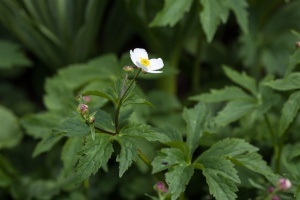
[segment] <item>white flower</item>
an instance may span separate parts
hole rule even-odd
[[[137,48],[132,51],[131,49],[130,52],[130,56],[132,61],[135,65],[143,70],[148,73],[162,73],[162,71],[155,71],[161,69],[164,65],[162,60],[161,58],[155,59],[150,59],[149,60],[148,55],[145,49]]]

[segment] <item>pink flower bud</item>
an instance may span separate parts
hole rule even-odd
[[[279,200],[281,199],[277,196],[274,196],[270,199],[273,200]]]
[[[281,178],[280,178],[277,184],[279,189],[280,189],[285,191],[291,188],[292,186],[292,184],[289,179]]]
[[[91,96],[83,96],[83,99],[86,101],[84,102],[88,102],[87,103],[91,101]]]
[[[77,109],[78,112],[82,114],[86,114],[88,111],[88,105],[84,104],[79,104],[79,105]]]
[[[269,188],[268,186],[268,190],[267,188],[268,193],[273,193],[275,189],[274,187],[270,186]]]
[[[160,181],[156,183],[154,187],[154,189],[161,193],[167,193],[168,191],[167,187],[165,185],[162,181]]]

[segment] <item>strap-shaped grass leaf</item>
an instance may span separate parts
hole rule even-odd
[[[74,118],[69,118],[62,122],[55,130],[55,132],[60,133],[64,134],[63,135],[71,137],[76,136],[85,136],[89,134],[90,133],[90,129],[88,125],[78,117],[72,117]]]
[[[100,167],[105,165],[108,161],[112,155],[113,149],[111,142],[111,136],[107,134],[96,134],[94,142],[91,137],[92,136],[87,136],[86,138],[86,142],[83,148],[81,149],[80,154],[82,155],[79,161],[78,165],[76,169],[76,184],[78,184],[82,181],[88,178],[91,174],[95,174],[98,171]]]
[[[121,148],[120,154],[118,155],[117,160],[120,164],[119,165],[119,177],[122,177],[125,171],[127,171],[133,162],[134,161],[136,161],[138,156],[138,148],[137,141],[134,139],[135,138],[118,135],[118,137],[113,138],[120,144]]]
[[[256,80],[253,78],[249,76],[245,73],[240,73],[226,66],[223,66],[223,69],[227,77],[231,80],[237,84],[241,86],[252,93],[255,97],[257,94],[257,89]]]
[[[159,12],[158,12],[156,16],[150,24],[150,26],[168,26],[166,25],[174,26],[183,16],[185,12],[189,11],[193,1],[191,0],[183,0],[185,1],[179,0],[165,0],[164,3],[164,9]]]
[[[279,136],[283,136],[281,135],[287,130],[289,126],[297,115],[300,107],[300,91],[293,93],[285,103],[282,109],[281,116],[279,124]]]
[[[249,113],[257,108],[257,104],[256,103],[251,101],[235,100],[236,101],[231,101],[228,103],[226,105],[218,114],[215,118],[215,123],[221,126],[224,126],[239,119],[245,115]]]
[[[94,123],[95,127],[97,127],[107,131],[114,132],[115,129],[113,120],[112,119],[110,115],[106,112],[100,109],[98,109],[91,111],[91,112],[95,111],[96,113],[94,117],[95,117],[95,121]]]
[[[192,165],[184,166],[186,165],[177,165],[173,167],[172,167],[170,171],[166,173],[166,182],[167,182],[169,187],[168,190],[172,195],[171,198],[173,200],[179,199],[178,198],[183,191],[184,193],[186,185],[188,184],[194,172],[194,169]]]
[[[251,98],[251,96],[238,87],[232,86],[227,86],[221,89],[213,89],[209,92],[211,93],[206,93],[191,97],[190,99],[204,102],[209,103],[213,103],[225,101],[243,99],[247,99]]]
[[[168,141],[168,139],[165,135],[158,132],[148,125],[137,123],[130,123],[121,129],[120,135],[143,138],[149,141],[157,141],[164,142]]]
[[[22,53],[18,45],[4,41],[0,41],[0,69],[7,69],[15,67],[22,67],[31,65],[31,61],[27,58],[26,58],[25,54]]]
[[[176,148],[164,148],[159,151],[159,155],[155,157],[151,164],[152,164],[153,168],[152,169],[152,173],[156,173],[169,168],[175,165],[181,164],[185,164],[186,162],[186,158],[184,154],[180,149]]]
[[[216,32],[218,25],[219,27],[220,22],[224,23],[227,21],[229,13],[229,9],[225,6],[225,1],[221,0],[213,0],[215,1],[207,0],[200,0],[201,4],[203,5],[203,9],[200,14],[200,21],[202,25],[205,34],[208,42],[211,42]]]
[[[204,130],[204,126],[209,112],[205,104],[200,102],[194,108],[190,109],[185,108],[183,112],[183,117],[187,125],[187,143],[190,149],[190,154],[191,156],[197,147],[198,147],[199,141],[202,135]]]
[[[238,196],[234,193],[239,189],[237,189],[236,184],[241,182],[240,181],[237,172],[233,165],[230,161],[223,157],[212,157],[204,156],[199,158],[196,163],[200,163],[203,167],[203,174],[206,178],[206,182],[208,183],[210,194],[211,194],[218,200],[233,200]]]
[[[300,88],[300,74],[299,72],[295,72],[290,74],[286,77],[282,79],[278,79],[273,81],[267,82],[266,81],[265,85],[269,86],[274,89],[276,90],[285,91],[291,90],[298,89]]]

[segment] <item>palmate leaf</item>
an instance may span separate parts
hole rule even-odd
[[[191,97],[190,98],[191,100],[195,100],[204,102],[209,103],[213,103],[225,101],[243,99],[248,99],[252,97],[238,87],[234,86],[227,86],[223,88],[216,90],[217,89],[213,89],[209,92],[211,93],[206,93],[199,95]]]
[[[219,0],[212,1],[210,0],[200,0],[200,2],[203,6],[203,10],[200,14],[200,21],[202,25],[205,34],[208,42],[211,42],[216,32],[218,25],[219,27],[220,22],[224,23],[227,21],[229,13],[229,9],[225,6],[225,1]]]
[[[80,151],[81,157],[77,166],[76,171],[76,184],[78,184],[85,179],[87,179],[91,174],[95,174],[99,169],[99,168],[103,166],[107,163],[111,156],[113,152],[113,149],[111,141],[113,137],[107,134],[96,134],[95,136],[95,140],[93,141],[90,135],[86,137],[86,142],[84,146]]]
[[[300,62],[300,49],[297,49],[289,58],[289,59],[286,72],[285,76],[288,76]]]
[[[50,135],[46,137],[39,141],[37,145],[36,145],[34,150],[32,156],[35,157],[41,154],[42,153],[47,152],[52,149],[52,147],[62,139],[62,136],[52,136]]]
[[[226,66],[223,66],[223,69],[227,77],[231,79],[232,81],[241,86],[249,91],[255,96],[257,95],[257,89],[256,80],[253,78],[249,76],[245,73],[240,73]]]
[[[210,193],[211,194],[218,200],[232,200],[236,198],[238,196],[234,193],[238,190],[236,186],[237,183],[241,183],[238,177],[237,172],[233,165],[230,161],[223,157],[212,157],[204,156],[199,159],[198,158],[197,163],[199,163],[203,166],[202,170],[208,184]]]
[[[154,130],[151,126],[143,124],[137,123],[129,123],[129,124],[122,128],[119,135],[122,136],[126,136],[143,138],[149,141],[159,141],[163,143],[164,142],[168,141],[168,138],[164,135]]]
[[[86,136],[90,133],[90,129],[88,125],[84,123],[84,122],[81,118],[77,117],[72,117],[74,118],[68,118],[61,123],[58,127],[54,129],[54,134],[62,134],[69,137],[78,136]]]
[[[152,26],[164,26],[168,25],[173,26],[182,18],[185,12],[189,11],[193,1],[191,0],[184,0],[186,1],[178,0],[165,0],[164,3],[164,7],[156,16],[150,24],[150,28]]]
[[[172,195],[171,198],[172,200],[176,200],[185,189],[186,186],[189,182],[194,172],[194,170],[193,166],[189,165],[186,166],[182,165],[177,165],[173,167],[172,167],[170,171],[166,173],[166,182],[167,182],[169,187],[168,190]]]
[[[150,106],[154,107],[153,106],[149,101],[148,101],[135,94],[132,94],[128,96],[124,99],[123,106],[124,106],[132,104],[144,104]]]
[[[136,161],[138,156],[138,149],[137,140],[132,137],[129,137],[118,135],[118,137],[114,137],[115,140],[119,143],[121,147],[121,151],[117,158],[117,161],[120,163],[119,168],[119,177],[122,177],[125,171],[127,171],[133,162],[134,161]]]
[[[110,115],[106,112],[100,109],[96,109],[91,111],[92,112],[96,112],[95,117],[94,115],[95,119],[94,125],[97,127],[107,131],[114,132],[115,130],[114,123]]]
[[[159,151],[159,155],[156,157],[154,159],[151,164],[152,164],[153,168],[152,169],[152,173],[156,173],[169,168],[175,165],[184,163],[186,162],[186,158],[184,154],[180,149],[176,148],[164,148]]]
[[[293,93],[289,98],[284,104],[282,109],[281,116],[279,124],[279,128],[278,135],[281,136],[282,136],[297,115],[299,111],[300,105],[300,91]]]
[[[296,72],[290,74],[284,78],[283,79],[279,79],[271,81],[264,83],[266,85],[276,90],[285,91],[291,90],[298,89],[300,88],[300,73]]]
[[[239,100],[231,101],[228,103],[226,105],[218,114],[214,119],[215,119],[215,123],[221,126],[224,126],[239,119],[245,115],[249,113],[257,108],[257,104],[254,102],[254,98],[253,101],[247,101]]]
[[[187,143],[190,149],[190,155],[192,155],[195,149],[198,147],[199,141],[205,129],[205,124],[208,117],[209,112],[205,104],[203,103],[198,103],[195,107],[191,109],[187,109],[185,108],[183,112],[183,117],[185,121],[187,124]]]

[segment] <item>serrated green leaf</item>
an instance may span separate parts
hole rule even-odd
[[[14,167],[8,159],[4,156],[0,154],[0,187],[3,188],[9,187],[13,182],[14,178],[15,174],[16,176],[16,171]]]
[[[256,80],[253,78],[249,76],[245,73],[240,73],[226,66],[223,66],[223,69],[227,77],[231,79],[232,81],[241,86],[249,91],[255,96],[257,95],[257,89]]]
[[[293,71],[297,64],[299,64],[300,60],[300,49],[297,49],[289,58],[288,64],[287,67],[285,76],[287,76]]]
[[[209,149],[199,156],[202,157],[217,157],[224,156],[233,157],[237,155],[245,154],[255,152],[259,149],[253,146],[241,139],[231,138],[229,138],[216,142],[210,149]]]
[[[299,89],[300,87],[300,73],[297,72],[289,74],[287,77],[286,77],[283,79],[279,79],[272,81],[264,83],[266,85],[276,90],[286,91],[289,90]]]
[[[151,164],[152,164],[153,168],[152,169],[152,174],[156,173],[178,164],[186,164],[186,158],[184,154],[180,149],[176,148],[164,148],[159,151],[159,155],[155,157]]]
[[[107,131],[114,132],[115,130],[114,123],[110,115],[106,112],[100,109],[95,109],[97,110],[91,110],[93,111],[91,112],[96,111],[95,117],[95,121],[94,123],[95,127],[97,127]]]
[[[178,198],[183,191],[184,193],[187,184],[188,184],[194,172],[194,170],[193,166],[190,165],[188,166],[177,165],[177,166],[172,167],[170,171],[166,173],[166,181],[169,186],[168,191],[172,194],[171,199],[174,200]]]
[[[15,67],[20,67],[28,66],[32,64],[30,60],[22,53],[18,45],[5,41],[0,41],[0,69],[9,69]]]
[[[210,1],[212,0],[200,0],[200,2],[203,6],[203,10],[200,14],[200,21],[202,25],[205,34],[208,42],[211,42],[216,32],[218,25],[219,27],[220,22],[225,23],[227,20],[229,14],[229,10],[225,5],[224,1],[220,0]]]
[[[52,149],[52,147],[62,139],[62,136],[53,136],[55,137],[48,135],[50,136],[48,136],[44,138],[36,145],[32,155],[34,157],[36,157],[42,153],[47,152]]]
[[[90,133],[90,129],[88,125],[78,117],[74,117],[72,118],[68,118],[61,123],[55,130],[55,132],[60,133],[64,134],[63,135],[71,137],[76,136],[85,136],[89,134]]]
[[[245,115],[249,113],[257,108],[257,104],[256,104],[253,102],[249,101],[235,100],[236,101],[231,101],[228,103],[226,105],[218,114],[215,118],[215,123],[221,126],[224,126],[239,119]]]
[[[185,12],[189,11],[193,1],[191,0],[184,0],[186,1],[178,0],[165,0],[164,7],[161,11],[157,13],[156,17],[154,18],[150,24],[150,27],[157,26],[168,26],[166,25],[174,26],[183,16]]]
[[[8,109],[0,105],[0,119],[1,123],[0,136],[0,149],[5,148],[11,148],[15,146],[20,142],[22,137],[22,133],[20,128],[18,120],[14,113]]]
[[[79,159],[79,157],[78,153],[83,146],[84,142],[84,141],[83,137],[70,137],[72,138],[68,138],[64,145],[61,153],[61,157],[60,157],[63,163],[64,167],[64,172],[67,173],[74,167]]]
[[[214,89],[211,90],[210,93],[206,93],[199,95],[191,97],[189,98],[192,100],[202,101],[208,103],[212,103],[226,101],[233,100],[248,99],[252,97],[238,87],[232,86],[227,86],[223,88],[218,90]]]
[[[227,7],[231,9],[235,15],[236,18],[239,25],[244,33],[248,33],[248,13],[246,9],[247,5],[248,5],[246,0],[225,0],[225,5],[226,3]]]
[[[111,142],[112,138],[113,137],[107,134],[96,134],[95,139],[95,141],[92,140],[91,136],[87,136],[85,146],[81,149],[80,154],[82,155],[79,161],[78,165],[76,169],[76,183],[78,184],[85,179],[87,179],[91,174],[95,174],[99,169],[102,166],[106,165],[112,154],[113,150],[112,144]]]
[[[53,127],[59,126],[58,125],[62,117],[54,113],[48,112],[43,112],[45,113],[31,114],[26,116],[21,119],[21,123],[22,125],[25,129],[28,135],[29,135],[35,138],[43,138],[50,134],[51,134]]]
[[[183,112],[183,117],[187,125],[187,143],[190,149],[190,155],[192,155],[195,150],[198,146],[199,145],[199,141],[205,129],[205,125],[209,112],[205,104],[200,102],[192,109],[187,109],[185,108]]]
[[[121,107],[120,113],[119,116],[119,126],[122,127],[126,125],[127,124],[128,124],[129,119],[131,116],[133,112],[133,109],[129,108],[128,110],[127,108],[125,109]]]
[[[124,136],[137,137],[143,138],[149,141],[159,141],[163,143],[164,142],[168,141],[168,138],[164,135],[154,130],[151,126],[143,124],[137,123],[130,123],[121,129],[120,135]]]
[[[279,124],[278,137],[282,136],[297,115],[300,107],[300,91],[293,93],[289,98],[284,104],[282,109],[281,116]]]
[[[43,99],[44,100],[44,104],[48,110],[53,111],[58,111],[62,113],[66,113],[68,111],[72,111],[76,110],[77,104],[78,103],[75,98],[73,94],[72,90],[71,90],[65,86],[64,81],[59,78],[59,77],[55,76],[55,77],[46,80],[45,87],[46,94]]]
[[[134,161],[136,161],[138,156],[138,147],[137,142],[134,138],[130,137],[122,136],[118,135],[118,137],[114,137],[115,140],[120,144],[121,148],[120,154],[118,155],[117,160],[120,163],[119,168],[119,177],[122,177],[125,171],[126,172],[133,162]]]
[[[290,175],[292,179],[299,180],[300,178],[300,172],[299,165],[300,163],[298,157],[299,159],[300,151],[300,145],[299,143],[291,145],[292,144],[289,144],[285,145],[282,151],[282,157],[281,161],[284,168]]]
[[[114,98],[113,94],[112,94],[108,91],[104,92],[96,90],[89,90],[91,91],[86,91],[81,95],[85,96],[88,95],[101,97],[113,102],[115,102],[115,98]]]
[[[151,102],[148,101],[135,94],[133,94],[128,96],[124,99],[123,103],[123,107],[124,106],[132,104],[144,104],[150,106],[154,107],[153,106],[151,103]]]
[[[165,127],[158,129],[157,132],[161,132],[159,133],[166,135],[168,138],[169,139],[168,142],[170,142],[183,141],[183,137],[181,133],[174,127],[170,126],[165,126]]]
[[[235,169],[233,164],[230,161],[223,157],[211,157],[205,156],[196,161],[200,164],[203,165],[203,174],[206,178],[207,183],[208,183],[210,194],[211,194],[218,200],[231,200],[236,198],[237,197],[235,193],[238,190],[236,186],[236,183],[241,183],[237,174],[237,170]]]

